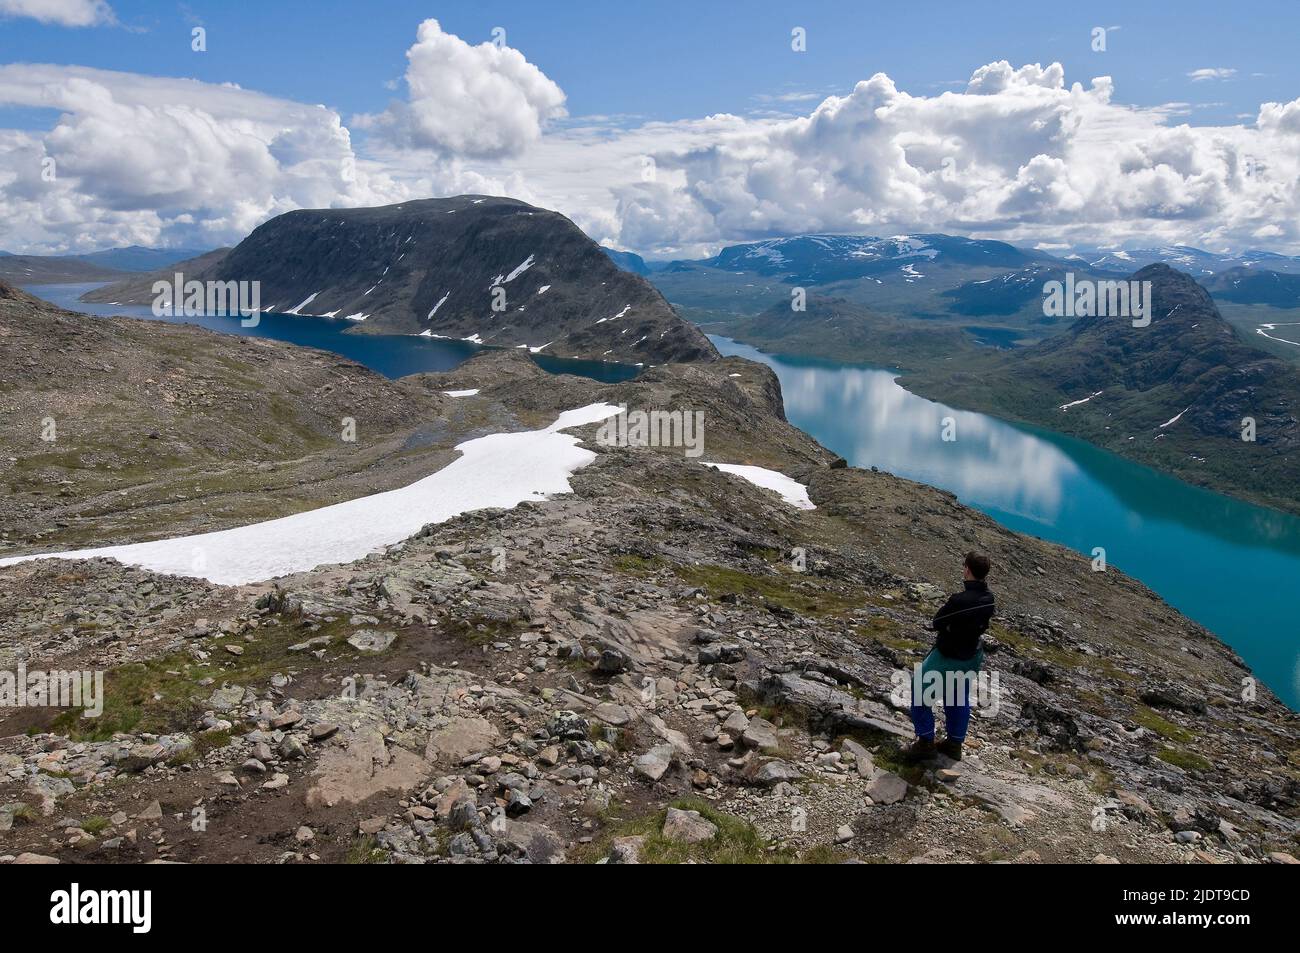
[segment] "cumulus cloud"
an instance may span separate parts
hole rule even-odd
[[[0,0],[0,17],[23,17],[35,19],[41,22],[69,27],[85,27],[111,24],[117,22],[112,9],[106,0]]]
[[[793,117],[718,115],[675,121],[635,122],[596,117],[555,121],[564,95],[515,50],[466,44],[427,20],[411,54],[410,99],[364,121],[369,133],[357,145],[336,112],[231,86],[61,66],[0,66],[0,104],[52,109],[57,117],[48,130],[0,130],[0,232],[9,251],[84,249],[128,242],[214,245],[237,240],[267,218],[293,208],[384,204],[416,197],[467,192],[508,195],[562,211],[598,241],[658,256],[691,257],[712,253],[720,244],[805,232],[876,234],[933,231],[1062,246],[1181,243],[1221,250],[1260,246],[1300,254],[1300,101],[1263,104],[1249,120],[1226,126],[1188,126],[1185,106],[1134,107],[1121,103],[1108,76],[1069,85],[1061,65],[992,63],[976,69],[962,89],[914,96],[881,72]],[[56,180],[41,177],[46,158],[57,160]]]
[[[661,175],[653,182],[631,182],[614,188],[620,226],[619,244],[644,250],[684,243],[702,247],[793,232],[945,231],[1023,241],[1077,242],[1170,241],[1238,248],[1265,239],[1294,248],[1300,241],[1300,169],[1294,137],[1300,129],[1300,102],[1263,105],[1254,124],[1224,127],[1169,126],[1170,107],[1140,109],[1113,103],[1114,85],[1107,76],[1067,86],[1061,65],[1014,67],[1003,61],[976,69],[964,91],[917,97],[898,89],[885,73],[863,80],[848,95],[828,97],[807,116],[773,123],[733,119],[718,125],[710,142],[654,154]]]
[[[436,19],[427,19],[419,26],[415,43],[407,52],[408,66],[405,76],[409,97],[404,102],[393,102],[383,114],[356,116],[355,123],[401,145],[460,156],[493,157],[517,155],[539,140],[546,122],[566,116],[564,91],[516,49],[488,41],[473,47],[457,36],[444,32]]]
[[[71,251],[111,243],[216,243],[238,238],[272,215],[295,208],[378,203],[403,199],[407,193],[385,173],[358,159],[338,114],[323,107],[299,104],[232,86],[75,67],[21,64],[0,67],[0,104],[56,110],[54,125],[44,132],[0,132],[0,230],[9,246]]]

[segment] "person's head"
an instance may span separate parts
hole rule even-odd
[[[989,557],[981,553],[971,551],[966,554],[963,562],[964,578],[969,581],[984,580],[990,571],[991,565]]]

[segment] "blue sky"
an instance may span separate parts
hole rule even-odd
[[[867,234],[940,231],[1052,248],[1184,243],[1221,251],[1261,247],[1300,253],[1300,71],[1291,48],[1300,23],[1300,5],[1273,0],[1251,3],[936,3],[906,6],[860,2],[501,2],[445,3],[276,0],[213,3],[140,0],[0,0],[0,248],[66,252],[129,242],[190,247],[236,241],[263,220],[293,208],[379,204],[466,192],[508,195],[562,211],[600,242],[660,257],[708,254],[725,243],[814,231]],[[207,52],[190,50],[194,26],[206,29]],[[791,30],[806,30],[807,52],[791,50]],[[1105,29],[1105,51],[1093,50],[1096,29]]]
[[[113,7],[125,29],[66,29],[25,19],[0,20],[0,61],[71,64],[235,83],[303,102],[327,104],[345,114],[378,109],[391,94],[383,84],[401,76],[415,25],[430,15],[471,44],[487,40],[496,26],[568,94],[571,115],[632,115],[668,120],[771,108],[757,97],[796,93],[846,92],[859,80],[881,70],[913,94],[955,87],[980,65],[1005,58],[1014,64],[1059,61],[1075,81],[1111,74],[1125,103],[1152,105],[1174,101],[1206,105],[1187,117],[1191,123],[1226,122],[1268,100],[1287,101],[1300,95],[1300,72],[1293,46],[1300,33],[1300,5],[1293,2],[1051,3],[1002,0],[996,3],[946,2],[911,5],[858,2],[600,2],[569,0],[563,3],[301,0],[189,3],[117,0]],[[1206,67],[1238,70],[1229,81],[1192,82],[1186,74]],[[800,56],[790,52],[789,30],[796,25],[808,30],[808,51]],[[191,52],[189,30],[197,23],[208,29],[208,54]],[[1091,30],[1116,25],[1103,54],[1091,50]]]

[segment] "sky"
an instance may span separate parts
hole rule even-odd
[[[1300,254],[1300,70],[1291,51],[1300,15],[1295,3],[955,3],[888,5],[866,2],[442,3],[267,0],[256,3],[107,0],[0,0],[0,248],[13,252],[79,252],[125,243],[205,248],[236,241],[267,218],[298,207],[372,205],[461,192],[504,194],[560,210],[603,243],[660,258],[703,256],[728,243],[806,232],[873,234],[938,230],[1054,249],[1185,243],[1224,252],[1263,248]]]

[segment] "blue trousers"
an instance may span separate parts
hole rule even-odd
[[[962,705],[944,706],[946,734],[949,739],[959,742],[965,739],[972,711],[968,697]],[[917,736],[923,739],[933,739],[935,734],[935,721],[933,711],[929,706],[913,705],[911,709],[911,717]]]

